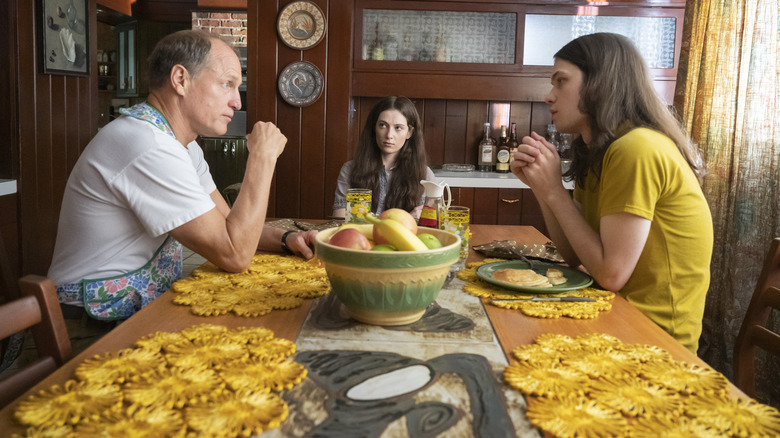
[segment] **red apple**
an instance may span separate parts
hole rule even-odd
[[[329,243],[336,246],[352,249],[365,250],[371,250],[371,245],[368,239],[358,230],[354,228],[347,228],[335,233],[330,239]]]
[[[382,212],[378,217],[380,219],[386,219],[393,220],[402,224],[406,228],[416,235],[418,226],[414,217],[408,212],[402,209],[396,208],[392,208]],[[378,227],[374,227],[373,232],[373,239],[376,245],[390,243],[378,232]]]

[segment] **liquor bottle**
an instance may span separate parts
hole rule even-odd
[[[496,155],[496,159],[495,172],[500,173],[508,173],[509,171],[510,152],[509,149],[509,140],[507,136],[507,130],[506,125],[501,125],[501,137],[498,146]]]
[[[556,150],[557,150],[559,146],[557,129],[555,125],[556,124],[548,124],[547,127],[547,131],[546,140],[556,148]]]
[[[435,51],[434,58],[436,62],[447,62],[447,50],[443,40],[443,36],[438,36],[435,42]]]
[[[571,159],[572,155],[571,148],[572,134],[568,133],[559,133],[558,152],[561,159]]]
[[[511,123],[511,128],[509,140],[510,155],[512,155],[517,151],[519,144],[518,139],[517,141],[516,124],[515,122]]]
[[[491,172],[493,169],[493,165],[495,161],[495,153],[496,147],[493,140],[490,136],[490,123],[486,122],[483,126],[483,137],[480,142],[478,148],[478,154],[477,167],[480,172]]]
[[[375,31],[375,38],[371,46],[371,60],[384,60],[384,46],[382,41],[379,37],[379,24],[377,20]]]

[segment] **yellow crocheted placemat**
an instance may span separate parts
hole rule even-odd
[[[330,286],[325,269],[320,264],[319,259],[304,260],[298,257],[274,255],[255,255],[247,271],[240,273],[228,273],[207,262],[194,270],[191,277],[177,281],[172,286],[172,290],[177,293],[174,303],[191,307],[191,312],[196,315],[213,316],[225,314],[231,312],[239,316],[258,316],[266,314],[275,309],[280,310],[296,308],[301,305],[304,299],[319,297],[328,293]]]
[[[729,382],[723,375],[712,369],[675,360],[664,350],[656,346],[624,343],[611,335],[591,333],[574,338],[557,334],[545,334],[538,337],[533,344],[516,348],[512,354],[516,361],[504,369],[504,380],[511,386],[523,392],[528,400],[527,416],[532,424],[557,437],[623,436],[640,437],[780,436],[780,413],[774,408],[757,402],[729,396]]]
[[[75,378],[36,393],[20,402],[14,413],[16,420],[28,428],[24,436],[49,436],[176,437],[195,436],[228,437],[256,435],[265,430],[278,427],[288,414],[288,405],[276,394],[297,384],[308,374],[301,364],[286,358],[295,352],[295,344],[285,339],[274,338],[272,330],[256,327],[230,330],[223,326],[203,324],[177,332],[159,332],[142,338],[131,348],[95,356],[79,364],[75,371]]]
[[[611,309],[615,293],[608,291],[589,287],[562,293],[550,294],[525,294],[511,291],[481,280],[476,274],[476,269],[482,264],[501,261],[505,259],[484,259],[484,261],[469,263],[466,268],[457,272],[457,277],[466,282],[463,288],[465,292],[478,297],[488,299],[490,304],[502,308],[518,310],[528,316],[542,318],[554,318],[567,317],[577,319],[594,319],[602,312]],[[593,298],[597,301],[590,302],[543,302],[521,301],[499,301],[505,300],[540,297],[564,297],[564,296]]]

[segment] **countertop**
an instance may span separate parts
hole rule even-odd
[[[16,180],[4,179],[0,179],[0,196],[3,196],[13,194],[17,192],[17,184]]]
[[[464,172],[452,171],[445,171],[439,168],[433,170],[438,182],[445,182],[451,187],[497,188],[518,188],[525,189],[529,188],[526,184],[521,181],[512,173],[481,172],[477,171]],[[573,182],[563,180],[563,184],[567,189],[573,190],[574,186]]]

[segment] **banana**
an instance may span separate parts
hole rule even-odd
[[[370,213],[366,215],[367,219],[391,245],[393,245],[400,251],[421,251],[428,250],[427,246],[411,231],[398,222],[390,219],[380,219]]]
[[[359,231],[369,240],[373,240],[373,229],[374,225],[370,224],[344,224],[339,227],[337,231],[340,231],[344,229],[351,228],[357,229]]]

